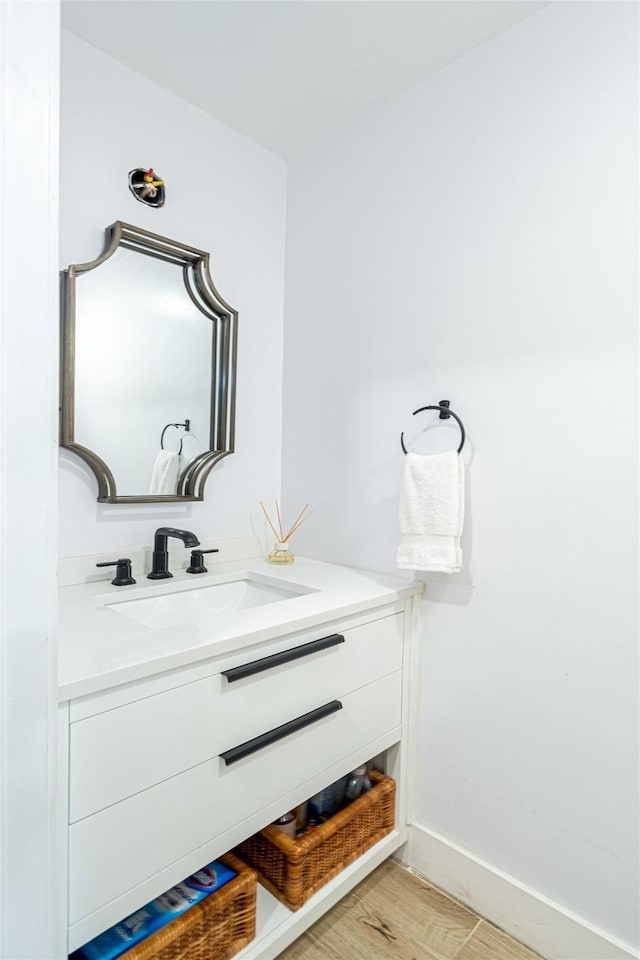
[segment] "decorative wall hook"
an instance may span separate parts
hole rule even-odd
[[[153,168],[135,168],[129,172],[129,188],[137,200],[153,207],[162,207],[165,201],[165,189],[164,182],[155,172]]]

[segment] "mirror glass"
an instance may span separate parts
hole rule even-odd
[[[93,263],[71,266],[66,273],[65,320],[63,338],[63,444],[82,456],[95,472],[99,483],[99,500],[111,502],[202,498],[205,477],[216,461],[233,450],[233,387],[235,360],[235,312],[219,298],[208,273],[208,255],[125,224],[114,224],[107,232],[107,250]]]

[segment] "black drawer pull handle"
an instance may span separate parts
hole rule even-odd
[[[276,742],[301,729],[342,709],[342,702],[334,700],[303,715],[293,720],[289,721],[238,746],[220,754],[221,758],[227,766],[267,746]]]
[[[334,634],[327,637],[312,641],[290,649],[223,671],[222,675],[231,683],[249,676],[298,659],[345,642],[344,635]]]

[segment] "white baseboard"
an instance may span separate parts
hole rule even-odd
[[[477,858],[473,854],[421,825],[414,824],[409,827],[408,844],[397,854],[406,865],[486,919],[550,960],[639,960],[638,952],[520,882]]]

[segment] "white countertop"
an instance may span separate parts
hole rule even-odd
[[[326,621],[380,607],[422,592],[423,583],[297,557],[294,564],[278,566],[261,557],[216,564],[209,574],[198,575],[176,572],[171,580],[153,581],[139,577],[136,586],[113,587],[109,580],[61,587],[59,591],[59,673],[58,700],[63,701],[104,690],[117,685],[194,663],[288,633],[312,627]],[[244,573],[313,591],[296,597],[241,610],[207,624],[186,622],[180,626],[155,629],[129,619],[110,608],[109,601],[119,601],[214,584],[241,577]]]

